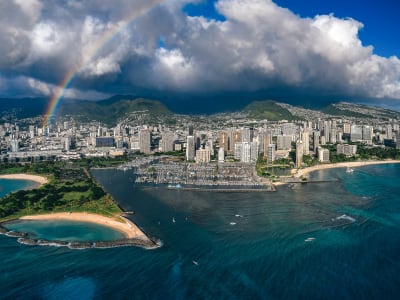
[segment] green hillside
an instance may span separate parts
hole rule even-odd
[[[249,117],[255,119],[259,120],[266,119],[270,121],[289,120],[300,119],[293,115],[286,109],[278,105],[275,101],[271,100],[267,100],[263,101],[255,101],[251,103],[244,108],[244,111],[247,112]]]
[[[143,98],[131,99],[121,96],[114,96],[114,97],[101,101],[73,101],[63,104],[60,108],[58,114],[63,115],[73,115],[83,120],[94,120],[102,122],[106,124],[113,125],[117,123],[121,119],[125,118],[131,114],[139,113],[147,115],[150,117],[154,117],[163,115],[167,116],[172,114],[165,105],[158,101]]]

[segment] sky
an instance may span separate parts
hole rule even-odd
[[[0,0],[0,97],[62,97],[84,99],[100,99],[116,94],[148,95],[155,97],[178,98],[184,101],[199,101],[203,98],[226,96],[250,98],[311,99],[317,104],[321,99],[359,101],[366,99],[383,99],[398,104],[400,99],[400,42],[397,31],[400,26],[398,1],[358,0],[218,0],[213,1],[185,0]]]

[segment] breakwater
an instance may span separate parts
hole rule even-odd
[[[147,239],[135,238],[114,240],[108,241],[99,241],[77,242],[69,242],[65,241],[53,240],[37,239],[29,237],[28,233],[22,232],[11,231],[7,229],[7,228],[0,224],[0,234],[2,234],[11,237],[15,237],[19,243],[32,246],[48,246],[63,247],[67,247],[71,249],[87,249],[96,248],[100,249],[131,246],[136,247],[140,247],[146,249],[155,249],[161,247],[162,245],[161,241],[155,241],[149,238]]]

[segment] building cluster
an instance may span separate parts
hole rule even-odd
[[[220,162],[229,161],[234,162],[253,163],[261,156],[271,164],[281,158],[292,158],[297,167],[302,166],[304,156],[316,156],[320,162],[330,162],[330,153],[326,145],[336,145],[337,153],[349,156],[355,155],[358,147],[351,143],[358,142],[375,147],[393,147],[400,148],[400,139],[399,124],[397,120],[375,120],[335,118],[309,120],[269,122],[265,120],[259,122],[243,119],[223,123],[210,117],[210,119],[202,118],[200,122],[168,126],[164,124],[132,126],[120,125],[110,128],[93,123],[79,124],[71,119],[43,126],[36,119],[26,120],[22,123],[5,123],[0,125],[1,161],[30,161],[54,159],[76,159],[81,157],[114,156],[129,152],[140,152],[145,154],[179,152],[183,152],[187,161],[199,163],[207,163],[213,160]]]

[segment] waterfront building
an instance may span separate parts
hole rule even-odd
[[[352,156],[356,155],[357,149],[357,145],[342,144],[338,144],[337,147],[337,154],[343,154],[347,156]]]
[[[300,140],[299,139],[296,143],[296,161],[295,163],[297,168],[301,167],[301,166],[303,162],[303,142]]]
[[[193,161],[195,157],[195,141],[194,136],[187,136],[186,151],[186,160],[191,161]]]
[[[321,147],[319,147],[318,150],[318,158],[319,162],[329,162],[330,159],[329,154],[329,150]]]
[[[395,141],[395,147],[396,149],[400,149],[400,132],[397,132],[395,135],[396,140]]]
[[[202,149],[196,150],[196,154],[195,159],[196,163],[209,163],[211,158],[211,153],[210,149],[206,148],[207,149]]]

